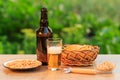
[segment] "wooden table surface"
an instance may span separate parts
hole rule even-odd
[[[61,71],[62,70],[55,71],[51,71],[47,69],[47,66],[42,66],[39,68],[34,70],[28,71],[12,71],[8,69],[3,67],[2,64],[7,61],[13,59],[24,58],[22,59],[26,58],[31,59],[36,59],[36,55],[0,55],[0,80],[120,80],[120,55],[98,55],[98,56],[95,62],[98,63],[100,63],[104,61],[110,61],[114,63],[116,67],[115,68],[111,74],[99,74],[95,75],[79,74],[70,73],[66,74]]]

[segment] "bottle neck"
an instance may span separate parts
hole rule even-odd
[[[48,20],[47,13],[47,9],[46,8],[42,8],[41,13],[40,26],[43,27],[48,27]]]
[[[46,19],[41,19],[40,22],[40,26],[43,27],[48,27],[48,20]]]

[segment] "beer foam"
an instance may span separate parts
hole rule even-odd
[[[48,51],[47,49],[48,53],[49,54],[60,54],[62,51],[62,47],[60,46],[51,46],[53,47],[48,47]]]

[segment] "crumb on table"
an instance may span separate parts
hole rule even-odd
[[[114,69],[114,64],[110,62],[107,61],[102,63],[98,65],[97,66],[97,70],[104,71],[110,71]]]

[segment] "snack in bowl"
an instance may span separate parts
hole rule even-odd
[[[14,59],[16,60],[11,60],[4,63],[3,65],[7,68],[14,70],[24,70],[31,69],[41,66],[43,64],[41,62],[34,59]]]
[[[98,46],[86,45],[73,44],[71,45],[67,45],[64,49],[61,55],[61,61],[62,65],[75,66],[84,66],[93,65],[94,61],[95,60],[97,56],[99,51],[99,47]]]

